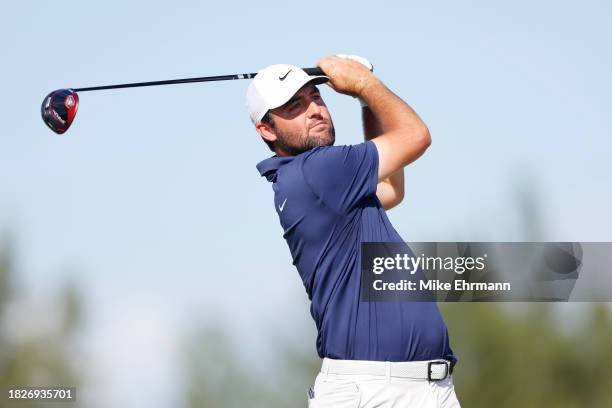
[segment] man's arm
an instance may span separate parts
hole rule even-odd
[[[404,171],[403,168],[394,172],[387,178],[379,182],[377,186],[376,194],[384,209],[388,210],[400,204],[404,197]],[[364,135],[366,141],[371,140],[379,136],[383,133],[378,120],[369,107],[365,106],[362,109],[362,116]]]
[[[329,85],[338,92],[362,98],[367,104],[378,121],[381,134],[372,141],[377,147],[379,159],[378,180],[382,181],[388,178],[394,173],[414,161],[422,155],[431,143],[431,138],[427,127],[414,111],[400,98],[392,92],[365,67],[358,62],[337,57],[324,57],[318,64],[330,79]]]
[[[408,104],[388,89],[383,83],[374,77],[368,80],[360,90],[359,95],[367,103],[380,124],[382,134],[373,140],[377,147],[379,158],[379,180],[382,180],[416,160],[424,153],[431,143],[431,139],[428,128]]]

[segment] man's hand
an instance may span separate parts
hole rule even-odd
[[[355,97],[359,97],[364,89],[371,83],[378,81],[371,71],[359,62],[351,59],[335,56],[321,58],[317,64],[331,80],[328,83],[335,91]]]

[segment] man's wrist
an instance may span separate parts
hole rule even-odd
[[[368,106],[367,98],[368,100],[367,94],[371,89],[376,87],[377,85],[382,84],[376,77],[372,75],[372,77],[367,79],[364,81],[356,95],[360,102],[362,107]]]

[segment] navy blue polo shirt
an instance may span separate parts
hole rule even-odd
[[[257,165],[260,174],[273,184],[274,205],[295,265],[300,275],[311,303],[311,314],[318,330],[317,349],[319,356],[337,359],[383,361],[417,361],[443,358],[455,362],[455,358],[450,347],[447,329],[435,302],[366,302],[360,301],[360,264],[361,242],[404,242],[391,224],[376,195],[378,172],[378,153],[375,144],[371,141],[355,145],[318,147],[296,156],[268,158]]]

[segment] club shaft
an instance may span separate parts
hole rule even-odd
[[[73,88],[73,90],[78,92],[102,90],[126,88],[141,87],[164,85],[189,83],[200,82],[225,81],[228,80],[249,79],[253,78],[258,74],[254,73],[249,73],[247,74],[239,74],[215,76],[188,78],[180,79],[132,83],[111,85],[77,88]],[[303,70],[310,75],[324,75],[323,71],[319,68],[304,68]]]

